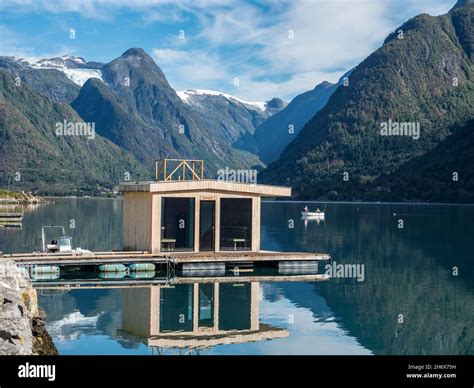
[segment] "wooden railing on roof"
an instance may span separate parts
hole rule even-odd
[[[164,159],[155,161],[155,177],[157,181],[184,180],[200,180],[204,179],[204,160]]]

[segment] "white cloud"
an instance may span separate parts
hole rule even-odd
[[[250,96],[256,101],[267,100],[273,97],[281,97],[289,101],[296,95],[308,91],[318,84],[324,81],[335,82],[345,73],[344,71],[326,72],[311,71],[311,72],[298,73],[290,77],[290,79],[280,82],[274,82],[269,80],[265,81],[256,81],[248,77],[240,78],[240,87],[234,87],[232,93],[238,97],[243,98]]]
[[[191,54],[183,50],[167,49],[159,49],[157,48],[152,50],[152,55],[156,61],[160,64],[171,64],[182,63],[189,60],[190,55]]]
[[[171,23],[182,22],[187,19],[181,14],[177,12],[173,12],[167,13],[160,11],[151,11],[142,16],[143,22],[147,24],[158,22],[165,23]]]
[[[216,89],[249,100],[260,100],[278,96],[289,99],[325,80],[334,82],[344,72],[355,66],[379,46],[387,35],[406,20],[423,12],[435,15],[446,13],[457,0],[338,0],[263,1],[257,5],[238,0],[89,0],[79,2],[64,0],[2,0],[2,7],[9,9],[15,7],[32,11],[45,10],[55,13],[75,12],[89,18],[113,17],[115,11],[125,8],[141,12],[145,27],[154,23],[179,23],[180,29],[183,21],[192,20],[197,33],[193,34],[186,30],[186,40],[182,41],[170,37],[165,46],[152,49],[152,55],[176,89]],[[232,82],[235,76],[240,78],[240,87],[234,87]],[[289,30],[294,30],[294,39],[289,39]]]
[[[420,3],[414,0],[399,1],[383,0],[334,0],[330,1],[301,0],[292,2],[271,3],[273,9],[264,11],[250,4],[228,2],[224,5],[202,9],[188,5],[187,12],[194,12],[202,28],[196,36],[190,38],[189,44],[198,44],[214,54],[210,66],[209,55],[201,54],[205,61],[200,62],[201,55],[193,55],[192,67],[188,57],[182,63],[175,61],[172,67],[164,69],[173,85],[178,83],[181,88],[215,88],[220,86],[224,91],[245,99],[258,100],[279,96],[290,99],[296,94],[310,89],[324,80],[334,82],[346,71],[355,66],[381,45],[387,35],[406,20],[422,12],[441,15],[451,8],[456,0],[431,0]],[[232,78],[240,77],[240,87],[232,86]],[[233,51],[231,56],[220,52],[229,48]],[[294,40],[289,37],[289,30],[294,31]],[[190,83],[184,86],[182,75]],[[200,85],[197,80],[208,82]],[[219,74],[225,77],[220,79]]]
[[[25,47],[18,43],[23,41],[23,37],[10,29],[0,25],[0,55],[11,56],[24,59],[30,63],[33,63],[41,59],[46,58],[59,57],[63,55],[76,55],[76,47],[65,45],[60,45],[55,51],[39,52],[34,48],[30,47]]]
[[[172,84],[176,90],[192,88],[195,88],[195,85],[208,84],[215,81],[230,80],[230,76],[218,58],[206,52],[192,50],[166,49],[152,49],[152,56],[160,67],[164,68],[169,80],[169,73],[173,79]]]

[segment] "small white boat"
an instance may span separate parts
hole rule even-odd
[[[319,208],[315,211],[309,211],[306,207],[301,213],[304,218],[312,218],[323,219],[325,216],[325,212],[320,210]]]
[[[63,226],[58,226],[53,225],[49,226],[42,226],[42,251],[46,253],[65,253],[75,255],[90,255],[93,253],[88,250],[80,248],[72,248],[72,238],[65,235],[65,230]],[[61,229],[62,233],[60,236],[53,240],[49,243],[46,242],[46,228],[57,228]]]
[[[310,217],[319,218],[323,218],[325,217],[325,213],[321,211],[312,212],[308,211],[302,211],[301,213],[303,217]]]

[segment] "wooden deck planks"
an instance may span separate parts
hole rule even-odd
[[[141,262],[164,263],[170,261],[176,264],[189,263],[222,262],[231,263],[281,261],[309,261],[330,260],[330,255],[319,253],[287,252],[273,252],[269,251],[251,252],[237,252],[233,251],[227,252],[171,252],[155,254],[151,254],[146,252],[138,251],[136,252],[99,252],[92,254],[73,255],[71,254],[47,254],[43,253],[33,254],[5,254],[0,257],[9,258],[19,264],[26,265],[28,264],[33,265],[51,264],[62,265],[92,265],[108,263],[120,263]]]

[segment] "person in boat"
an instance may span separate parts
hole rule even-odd
[[[304,207],[304,212],[308,212],[309,210],[307,206]]]

